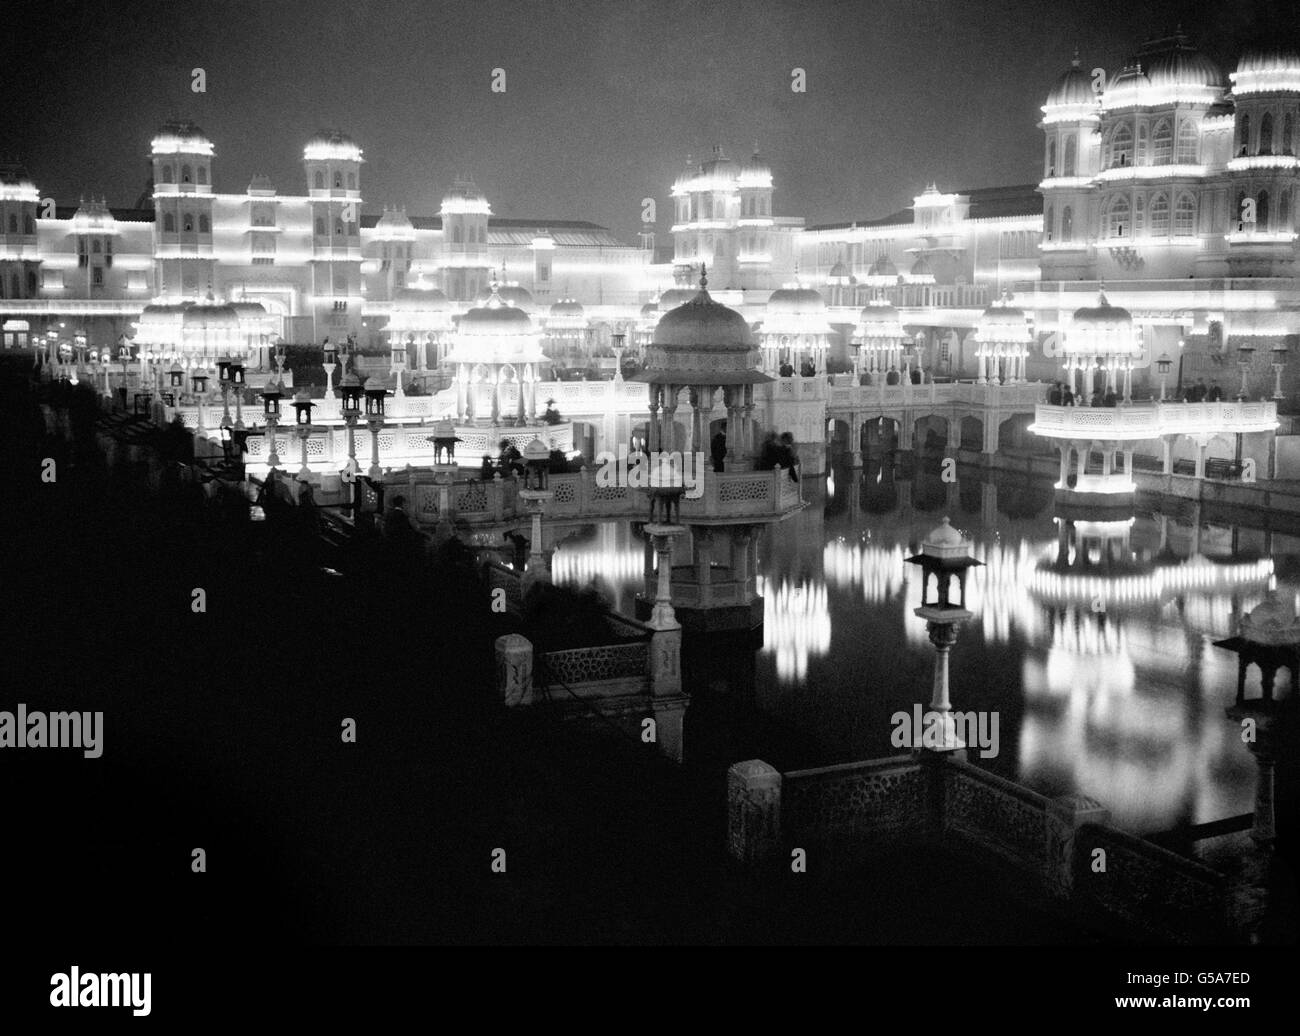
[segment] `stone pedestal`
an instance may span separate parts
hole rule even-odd
[[[517,633],[498,637],[495,643],[495,655],[497,671],[497,689],[503,703],[509,708],[527,703],[532,694],[533,644],[525,637]]]
[[[730,766],[727,777],[728,823],[727,847],[729,855],[741,864],[754,865],[771,861],[779,855],[781,831],[780,823],[782,775],[772,766],[760,760],[747,760]]]

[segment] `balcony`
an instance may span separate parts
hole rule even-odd
[[[1156,439],[1166,435],[1269,432],[1278,429],[1277,404],[1272,401],[1226,401],[1213,403],[1153,402],[1122,404],[1115,407],[1067,407],[1039,404],[1035,411],[1035,420],[1030,430],[1040,436],[1056,439],[1098,439],[1112,441],[1136,441]]]

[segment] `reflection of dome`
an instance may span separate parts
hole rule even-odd
[[[672,309],[659,320],[646,354],[646,368],[633,379],[659,384],[755,384],[773,380],[760,371],[761,355],[748,325],[740,313],[713,300],[707,291],[707,277],[702,274],[699,292],[688,302]]]
[[[1077,56],[1073,61],[1071,67],[1061,74],[1054,83],[1045,102],[1047,107],[1070,105],[1096,105],[1096,98],[1090,77],[1080,66]]]
[[[1254,608],[1240,623],[1240,635],[1251,642],[1268,645],[1300,644],[1300,622],[1290,604],[1283,600],[1274,589],[1269,592],[1264,602]]]

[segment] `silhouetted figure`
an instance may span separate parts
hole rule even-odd
[[[779,463],[781,467],[786,468],[792,481],[799,482],[798,468],[799,464],[792,433],[787,431],[781,434],[778,448],[779,454]]]
[[[900,382],[900,376],[898,371],[891,367],[887,373],[886,378],[886,385],[898,385]]]
[[[1114,389],[1110,389],[1106,393],[1103,399],[1103,405],[1106,407],[1116,407],[1118,400],[1118,396]]]
[[[1216,380],[1211,383],[1206,398],[1208,402],[1217,402],[1221,401],[1223,397],[1223,393],[1219,384]]]
[[[922,383],[922,375],[920,370],[913,368],[910,373],[910,382],[914,385],[918,385]]]
[[[1054,383],[1048,395],[1048,401],[1050,405],[1062,405],[1063,397],[1063,393],[1060,381]]]
[[[773,470],[780,462],[780,445],[775,432],[768,432],[765,436],[760,448],[759,456],[756,463],[756,470]]]
[[[720,430],[713,437],[711,441],[711,455],[715,472],[722,472],[724,469],[724,464],[727,451],[726,434]]]
[[[785,378],[793,376],[794,372],[793,366],[789,362],[785,362],[780,365],[779,372],[780,377]]]
[[[526,565],[528,548],[530,541],[515,529],[503,534],[503,540],[512,544],[513,548],[513,568],[522,571]]]
[[[484,453],[480,469],[480,476],[483,481],[492,481],[495,473],[495,467],[489,455]]]
[[[800,371],[801,377],[809,378],[815,376],[816,372],[814,365],[809,361],[806,360],[801,363],[801,367]]]

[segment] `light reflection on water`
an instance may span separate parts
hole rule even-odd
[[[1251,811],[1256,768],[1224,710],[1235,694],[1236,658],[1210,643],[1235,631],[1236,619],[1262,600],[1275,576],[1267,539],[1259,531],[1191,526],[1185,514],[1102,521],[1075,515],[1078,541],[1063,547],[1048,480],[980,482],[971,472],[960,490],[923,474],[913,483],[894,483],[892,474],[875,467],[859,472],[839,468],[831,494],[825,482],[805,482],[806,509],[765,536],[760,549],[760,591],[764,597],[764,628],[752,701],[791,742],[769,746],[770,761],[787,769],[889,755],[890,715],[928,700],[934,655],[922,621],[912,613],[920,595],[913,568],[903,561],[945,514],[973,543],[972,554],[985,564],[968,579],[968,607],[974,612],[951,655],[953,708],[999,712],[1000,755],[972,760],[1050,795],[1081,793],[1100,801],[1125,829],[1144,833]],[[558,581],[584,584],[594,577],[614,586],[620,606],[630,611],[630,595],[640,588],[645,548],[625,523],[600,527],[594,540],[560,544],[553,567]],[[1273,555],[1300,553],[1300,543],[1275,536]]]

